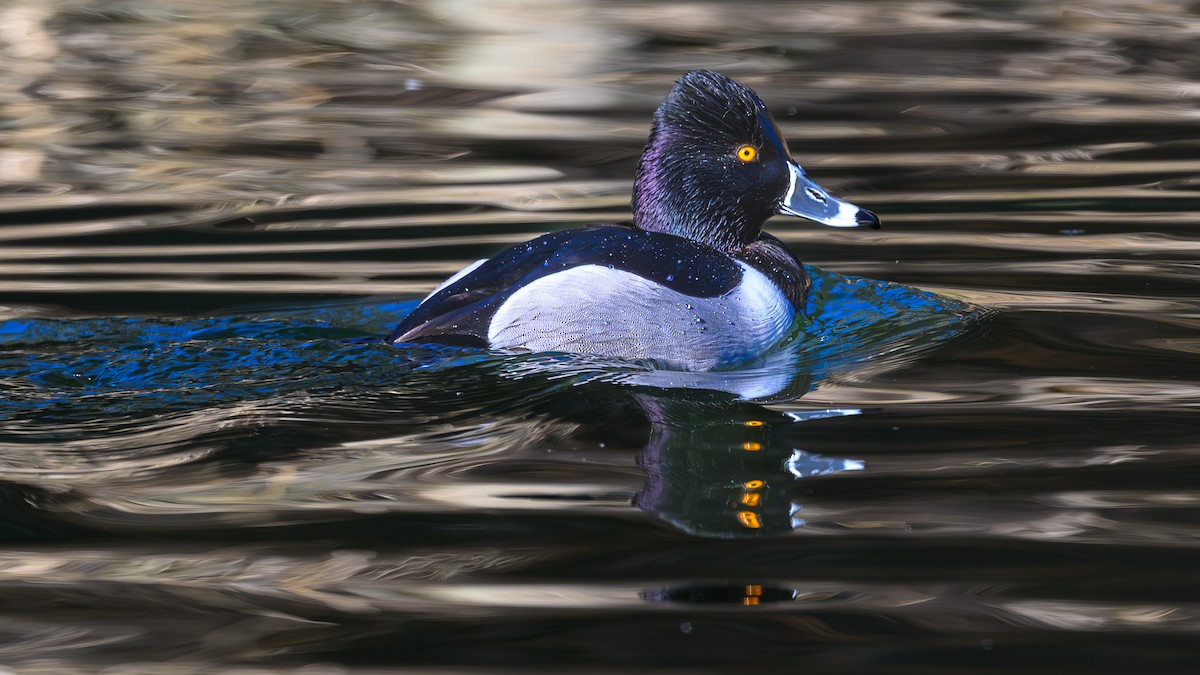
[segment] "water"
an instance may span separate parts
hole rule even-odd
[[[312,672],[602,670],[877,672],[1195,672],[1200,632],[1197,281],[1197,14],[1189,2],[817,3],[391,3],[56,2],[10,2],[0,9],[0,104],[5,142],[0,150],[0,501],[0,664],[26,672],[214,672],[252,668]],[[376,342],[437,282],[471,261],[547,231],[626,217],[630,177],[654,107],[681,72],[704,66],[740,78],[763,94],[806,170],[830,190],[882,215],[881,232],[845,232],[778,221],[769,227],[805,259],[816,282],[803,341],[737,373],[682,375],[592,358],[384,346]]]

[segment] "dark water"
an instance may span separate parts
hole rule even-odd
[[[212,672],[249,667],[302,672],[654,670],[878,673],[1195,672],[1200,668],[1200,300],[1199,7],[1189,2],[506,3],[98,2],[10,2],[0,9],[0,290],[0,665],[27,672]],[[435,283],[469,262],[546,231],[626,217],[629,183],[653,108],[681,72],[703,66],[740,78],[764,95],[802,164],[825,186],[882,215],[882,232],[844,232],[780,221],[770,227],[808,262],[816,283],[801,341],[753,368],[729,374],[683,375],[582,357],[395,348],[376,343]]]

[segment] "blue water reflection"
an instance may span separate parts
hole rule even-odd
[[[118,410],[127,415],[147,415],[324,390],[377,391],[403,385],[409,373],[455,371],[457,377],[477,375],[485,388],[491,375],[517,380],[537,374],[558,384],[597,381],[659,387],[728,391],[750,399],[797,396],[827,375],[871,360],[897,364],[914,360],[936,344],[963,331],[985,312],[969,305],[904,286],[839,275],[809,267],[814,282],[806,310],[808,322],[799,338],[780,352],[740,370],[721,373],[679,373],[623,362],[568,355],[506,355],[438,346],[391,348],[374,340],[416,303],[410,302],[345,303],[199,318],[18,319],[0,323],[0,343],[5,349],[0,371],[9,392],[21,391],[0,414],[8,418],[53,407],[57,415],[86,417]]]

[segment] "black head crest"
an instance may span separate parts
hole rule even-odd
[[[692,71],[678,81],[655,114],[650,136],[642,157],[635,182],[633,203],[635,224],[642,229],[667,232],[729,250],[742,248],[757,238],[766,219],[773,215],[788,185],[787,149],[763,102],[753,90],[716,72]]]

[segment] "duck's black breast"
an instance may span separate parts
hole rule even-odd
[[[708,246],[677,236],[613,224],[552,233],[513,247],[484,262],[469,273],[434,293],[401,322],[389,338],[389,342],[435,342],[468,346],[488,347],[488,325],[498,309],[514,293],[536,280],[580,266],[593,265],[634,274],[672,291],[695,298],[709,298],[725,295],[742,281],[742,269],[733,258]]]

